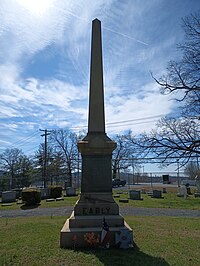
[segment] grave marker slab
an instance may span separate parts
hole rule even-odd
[[[130,199],[135,200],[143,200],[141,197],[141,191],[137,190],[131,190],[130,189],[129,194]]]
[[[182,197],[187,198],[187,190],[185,186],[182,186],[178,188],[178,192],[177,195],[178,197]]]
[[[162,195],[162,191],[160,190],[153,190],[153,193],[152,198],[163,198]]]
[[[76,196],[76,189],[72,187],[67,187],[66,190],[66,196]]]
[[[8,203],[15,202],[16,200],[16,191],[5,191],[3,192],[2,193],[2,203]]]

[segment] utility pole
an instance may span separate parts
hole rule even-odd
[[[43,170],[43,174],[44,188],[46,188],[47,171],[47,136],[51,134],[49,133],[52,132],[47,130],[47,129],[44,130],[40,129],[40,131],[44,131],[44,134],[40,135],[43,137],[43,136],[45,137],[44,146],[44,159]]]

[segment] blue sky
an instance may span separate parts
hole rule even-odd
[[[136,134],[145,131],[149,131],[155,126],[156,120],[166,115],[173,115],[176,111],[176,104],[170,97],[161,95],[157,85],[151,77],[150,70],[157,77],[163,76],[169,59],[176,59],[180,56],[176,49],[176,44],[182,41],[184,36],[181,26],[181,18],[200,9],[200,0],[99,0],[95,1],[83,0],[0,0],[0,137],[0,153],[6,148],[18,147],[28,154],[33,154],[43,140],[38,129],[73,129],[77,132],[82,130],[87,124],[91,33],[91,21],[96,17],[102,21],[104,79],[107,132],[109,136],[130,129]]]

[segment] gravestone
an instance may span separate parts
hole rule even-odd
[[[152,198],[163,198],[162,195],[162,191],[160,190],[153,190],[153,193]]]
[[[53,202],[57,199],[53,198],[48,198],[50,199],[46,199],[46,202]]]
[[[3,192],[2,193],[2,203],[8,203],[15,202],[16,200],[16,191],[5,191]]]
[[[116,148],[116,143],[109,138],[105,131],[104,97],[103,80],[102,48],[101,37],[101,22],[96,18],[92,23],[92,34],[91,57],[90,80],[89,105],[88,128],[88,133],[82,140],[78,142],[78,148],[82,158],[82,170],[81,191],[80,198],[77,202],[69,219],[67,219],[60,233],[60,247],[67,248],[74,248],[74,239],[76,239],[76,248],[88,247],[87,236],[93,234],[96,240],[102,231],[102,225],[104,218],[110,229],[110,239],[109,243],[111,247],[116,245],[115,240],[115,234],[123,229],[129,230],[130,236],[130,241],[133,242],[133,237],[132,230],[126,223],[123,218],[119,213],[119,206],[114,200],[112,194],[112,166],[111,162],[113,150]]]
[[[129,194],[130,199],[135,200],[143,200],[141,197],[141,191],[137,190],[131,190],[130,189]]]
[[[55,199],[57,201],[64,201],[64,198],[60,197]]]
[[[66,196],[76,196],[76,189],[72,187],[67,187],[66,190]]]
[[[127,199],[119,199],[119,202],[124,203],[128,203],[130,201]]]
[[[167,190],[164,186],[163,189],[163,193],[167,193]]]
[[[178,195],[178,197],[182,197],[187,198],[187,190],[185,186],[180,186],[178,189],[177,197]]]

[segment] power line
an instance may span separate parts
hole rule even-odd
[[[24,137],[15,142],[8,146],[8,148],[13,148],[17,145],[18,146],[23,146],[26,142],[34,137],[39,133],[37,132],[33,132],[33,133],[26,137]],[[6,150],[2,148],[1,148],[1,150]]]
[[[37,130],[36,132],[34,132],[26,137],[24,137],[20,139],[16,142],[15,142],[10,146],[13,146],[17,144],[25,142],[27,140],[28,140],[33,137],[37,135],[38,134]]]
[[[110,122],[106,123],[106,125],[117,124],[119,124],[124,123],[137,121],[150,119],[155,118],[161,117],[164,115],[154,115],[156,116],[151,116],[147,117],[139,118],[128,120],[121,121],[115,122]]]
[[[148,121],[140,122],[135,123],[127,124],[118,125],[108,126],[108,128],[118,127],[131,126],[135,125],[142,124],[150,123],[157,122],[157,120],[152,120]]]
[[[116,122],[109,122],[104,124],[110,128],[111,127],[126,126],[139,124],[148,123],[155,122],[158,120],[144,121],[143,123],[143,120],[147,120],[149,119],[162,117],[165,115],[154,115],[156,116],[152,116],[140,118],[133,119],[120,121]],[[87,126],[85,125],[77,127],[71,127],[71,129],[76,129],[87,128]],[[135,122],[137,121],[142,121],[140,122],[131,124],[127,124],[125,123],[131,122]],[[117,125],[118,124],[125,124],[123,125]],[[112,125],[116,125],[116,126],[112,126]]]

